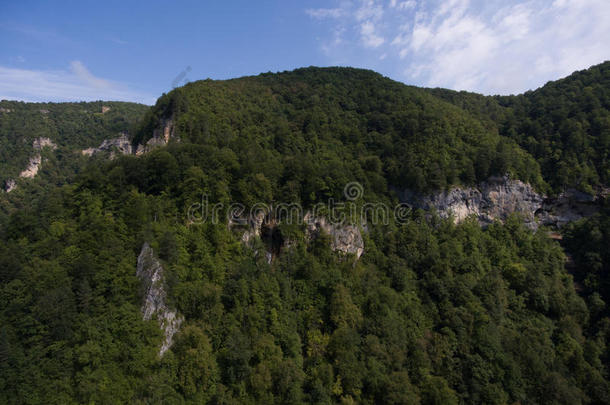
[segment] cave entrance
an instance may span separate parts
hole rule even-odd
[[[278,227],[273,224],[263,224],[261,228],[261,238],[266,247],[267,251],[271,253],[274,258],[279,255],[284,242],[284,239]]]

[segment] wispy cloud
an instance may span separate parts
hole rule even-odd
[[[117,37],[109,37],[110,41],[119,45],[128,45],[129,43],[130,42],[121,39]]]
[[[370,21],[366,21],[361,24],[361,30],[362,42],[364,46],[372,48],[376,48],[380,46],[385,42],[384,38],[380,36],[376,33],[376,29],[374,23]]]
[[[434,0],[430,1],[400,0],[360,0],[353,2],[338,2],[331,19],[321,15],[317,18],[327,23],[331,29],[343,27],[341,45],[333,48],[333,41],[323,37],[322,46],[330,56],[341,50],[352,57],[347,62],[357,66],[374,65],[391,76],[415,84],[470,90],[490,94],[494,93],[505,94],[524,91],[610,58],[610,3],[606,0],[515,0],[511,1],[489,0]],[[345,51],[346,46],[351,46],[350,52]]]
[[[331,8],[333,9],[325,8],[320,8],[318,9],[306,9],[306,13],[310,16],[317,19],[332,18],[341,18],[344,14],[344,10],[340,8]]]
[[[62,70],[50,71],[18,69],[0,66],[0,99],[18,100],[35,102],[54,101],[89,101],[100,100],[133,101],[152,105],[155,101],[155,97],[132,89],[127,85],[97,77],[90,72],[81,61],[71,61],[69,70]]]

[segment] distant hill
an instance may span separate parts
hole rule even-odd
[[[33,141],[40,138],[47,138],[56,145],[64,160],[56,169],[62,171],[62,165],[71,166],[65,159],[70,159],[71,152],[99,145],[104,139],[116,137],[121,132],[130,132],[137,121],[142,117],[149,107],[142,104],[119,102],[45,103],[28,103],[2,100],[0,104],[0,184],[9,179],[15,179],[27,165],[29,158],[34,154]]]

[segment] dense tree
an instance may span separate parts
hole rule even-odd
[[[597,85],[584,79],[569,118],[547,106],[530,104],[526,113],[519,110],[521,101],[407,87],[366,70],[312,68],[234,80],[193,82],[162,97],[133,131],[137,144],[170,118],[179,140],[145,155],[79,161],[67,184],[33,183],[0,198],[0,403],[348,403],[374,404],[529,403],[609,403],[608,362],[608,210],[568,228],[564,242],[577,267],[566,270],[564,250],[542,229],[534,233],[516,216],[482,229],[474,219],[458,224],[416,211],[400,222],[369,223],[364,233],[365,251],[360,260],[330,250],[331,236],[323,232],[310,240],[302,224],[277,224],[277,229],[288,242],[267,261],[264,240],[242,243],[242,230],[227,225],[226,208],[231,201],[242,204],[295,202],[307,209],[329,199],[344,203],[343,187],[352,180],[362,183],[365,192],[353,202],[397,204],[396,188],[430,189],[472,183],[506,172],[544,189],[567,186],[578,171],[590,186],[608,185],[597,157],[586,160],[591,146],[588,129],[597,125],[595,145],[604,145],[603,124],[594,120],[608,111]],[[143,321],[136,261],[144,241],[150,243],[165,268],[168,303],[185,317],[171,349],[159,358],[162,335],[156,320]],[[538,153],[561,150],[553,142],[579,146],[563,172]],[[187,216],[190,206],[224,204],[217,221],[197,223]],[[573,96],[558,83],[554,98]],[[549,133],[548,115],[560,125]]]

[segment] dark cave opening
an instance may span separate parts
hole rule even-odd
[[[272,253],[273,257],[279,255],[282,245],[283,247],[284,239],[278,227],[274,225],[270,224],[263,224],[261,228],[261,238],[266,247],[268,252]]]

